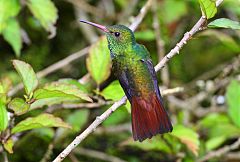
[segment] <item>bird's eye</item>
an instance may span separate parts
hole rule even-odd
[[[120,34],[119,32],[115,32],[114,34],[117,38],[118,36],[119,38]]]

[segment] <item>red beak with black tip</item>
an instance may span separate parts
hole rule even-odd
[[[105,26],[91,22],[82,20],[80,20],[80,22],[88,24],[98,28],[103,31],[105,32],[109,32],[109,31]]]

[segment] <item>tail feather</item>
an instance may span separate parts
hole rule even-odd
[[[151,137],[157,134],[161,134],[172,131],[172,125],[166,111],[155,93],[152,93],[148,98],[140,97],[135,97],[137,96],[132,97],[132,126],[133,136],[134,140],[139,140],[140,142],[146,139],[147,138],[153,138]]]

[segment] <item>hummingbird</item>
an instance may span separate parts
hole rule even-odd
[[[137,43],[134,34],[131,29],[123,25],[104,26],[88,21],[80,20],[80,22],[88,24],[98,28],[103,31],[106,35],[110,52],[112,63],[112,70],[118,80],[126,95],[131,104],[131,114],[132,126],[133,140],[141,142],[146,139],[149,138],[149,139],[158,134],[163,134],[169,132],[171,132],[173,128],[167,112],[164,107],[163,102],[158,85],[158,83],[155,70],[149,53],[145,46]]]

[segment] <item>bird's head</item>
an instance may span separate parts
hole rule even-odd
[[[90,22],[81,20],[80,22],[86,23],[93,26],[98,28],[104,32],[106,34],[108,42],[108,46],[111,52],[115,53],[119,53],[119,52],[128,50],[136,43],[134,35],[132,31],[127,27],[123,25],[117,25],[109,26],[105,26]]]

